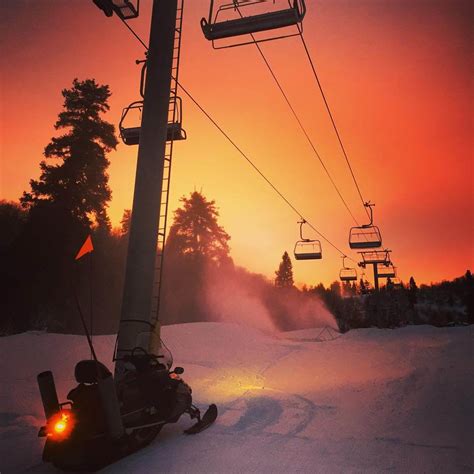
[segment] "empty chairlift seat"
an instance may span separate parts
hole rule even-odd
[[[344,268],[340,270],[340,280],[344,282],[345,281],[356,281],[357,279],[357,273],[356,269],[352,268]]]
[[[294,256],[296,260],[307,260],[322,259],[322,249],[321,244],[319,240],[312,239],[308,239],[303,237],[303,226],[307,222],[303,219],[297,223],[301,224],[300,225],[300,240],[297,241],[294,248]]]
[[[116,13],[121,19],[126,20],[136,18],[139,16],[139,0],[112,0],[113,7]]]
[[[392,280],[392,283],[395,288],[402,288],[403,286],[401,281],[400,278],[396,277],[395,276]]]
[[[385,264],[390,262],[390,250],[376,250],[372,251],[367,251],[359,252],[362,258],[362,262],[361,262],[360,266],[364,266],[367,264]]]
[[[342,281],[353,281],[357,280],[357,270],[354,268],[346,267],[346,260],[347,256],[343,254],[342,259],[342,267],[340,272],[339,273],[339,279]]]
[[[378,264],[377,267],[377,273],[380,278],[395,278],[396,276],[396,271],[394,266],[390,263],[385,263],[387,264]]]
[[[377,248],[382,246],[382,237],[379,228],[373,224],[373,213],[372,208],[374,204],[367,202],[363,205],[370,210],[370,223],[365,225],[353,227],[350,229],[349,238],[349,245],[351,249],[360,249]]]
[[[340,276],[340,280],[344,282],[349,281],[356,281],[357,279],[357,272],[355,268],[346,267],[345,264],[345,260],[346,256],[343,256],[343,267],[340,271],[339,278]]]
[[[143,108],[143,101],[135,101],[123,110],[119,125],[120,135],[124,143],[128,145],[135,145],[139,144],[140,136],[141,113]],[[168,124],[167,129],[167,141],[186,140],[186,133],[182,126],[181,120],[182,108],[180,97],[170,99],[170,110],[172,113],[173,107],[175,108],[174,117]]]
[[[215,40],[233,37],[297,25],[302,22],[306,12],[306,8],[304,0],[289,0],[286,8],[276,10],[247,16],[242,16],[240,12],[240,8],[253,6],[258,7],[267,4],[275,4],[275,1],[269,2],[266,0],[257,0],[235,1],[221,5],[217,9],[214,16],[214,1],[211,0],[209,16],[209,19],[202,18],[201,22],[201,26],[206,39],[214,41]],[[236,18],[222,20],[222,17],[226,17],[229,12],[235,14]],[[287,3],[284,0],[276,3]]]
[[[321,245],[320,241],[316,240],[302,240],[295,243],[294,254],[296,260],[305,260],[322,259],[322,252]]]
[[[350,229],[349,244],[351,249],[357,249],[376,248],[382,246],[382,239],[380,231],[377,226],[362,226],[360,227],[354,227]]]

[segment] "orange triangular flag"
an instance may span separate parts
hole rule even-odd
[[[75,258],[75,260],[77,260],[84,256],[84,255],[93,251],[94,250],[91,238],[91,236],[89,235],[80,249]]]

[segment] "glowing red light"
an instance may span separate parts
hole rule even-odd
[[[52,417],[48,422],[48,435],[56,440],[61,440],[67,438],[71,433],[74,426],[74,419],[71,411],[67,410],[63,410]]]

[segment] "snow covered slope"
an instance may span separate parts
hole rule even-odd
[[[318,342],[321,329],[273,335],[238,325],[223,323],[196,323],[163,327],[163,337],[174,354],[175,364],[185,367],[184,377],[193,387],[195,401],[201,408],[212,402],[218,403],[220,415],[215,425],[199,435],[185,436],[181,431],[192,423],[184,417],[178,424],[165,427],[153,444],[143,450],[107,468],[105,472],[132,473],[164,472],[183,473],[313,473],[382,472],[474,472],[474,366],[473,361],[474,331],[469,327],[440,329],[422,326],[391,330],[368,329],[352,331],[333,340]],[[53,369],[61,398],[73,387],[73,368],[78,359],[89,357],[87,347],[82,337],[36,333],[28,333],[0,339],[0,472],[54,472],[53,468],[40,464],[42,441],[35,436],[44,419],[35,380],[38,371]],[[95,337],[98,355],[106,364],[111,358],[114,336]]]

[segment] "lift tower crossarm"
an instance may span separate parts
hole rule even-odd
[[[138,346],[148,352],[151,346],[155,323],[152,319],[152,297],[155,272],[155,261],[158,237],[158,223],[160,214],[167,134],[175,32],[178,4],[178,0],[153,0],[153,6],[147,62],[147,75],[137,165],[130,231],[119,332],[117,338],[115,377],[117,381],[123,377],[125,370],[123,357],[130,354]]]

